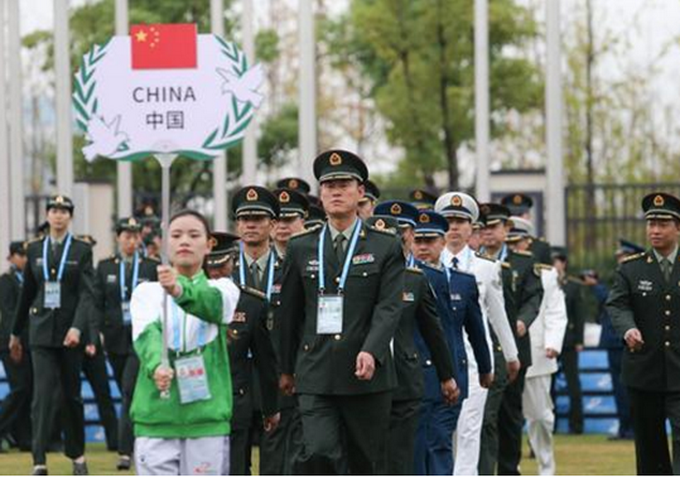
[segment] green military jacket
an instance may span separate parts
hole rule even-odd
[[[403,308],[402,315],[397,329],[394,336],[393,349],[398,387],[393,393],[392,397],[393,401],[411,400],[422,398],[424,393],[424,380],[417,346],[414,341],[414,335],[417,328],[428,347],[440,381],[444,381],[454,377],[454,370],[451,355],[437,311],[436,299],[426,277],[420,269],[414,268],[407,268],[404,278],[404,290],[402,294]]]
[[[576,346],[584,344],[584,330],[586,318],[585,300],[583,292],[585,286],[576,277],[568,277],[560,282],[564,292],[566,305],[568,322],[565,333],[563,344],[563,349],[572,349]]]
[[[20,273],[13,266],[10,270],[0,276],[0,351],[6,351],[8,348],[12,326],[22,285],[22,279]],[[27,342],[23,342],[25,347]]]
[[[284,264],[281,292],[281,304],[278,308],[275,320],[281,324],[281,364],[283,373],[295,374],[297,392],[303,394],[354,395],[387,391],[395,388],[396,382],[393,359],[389,347],[401,317],[405,264],[400,240],[392,233],[377,230],[360,223],[361,229],[355,252],[352,259],[344,294],[342,332],[335,334],[317,334],[317,310],[319,299],[319,264],[317,256],[321,227],[313,228],[291,239]],[[326,231],[324,257],[325,267],[326,295],[337,294],[337,284],[342,265],[338,262],[332,243],[330,231]],[[355,375],[356,360],[358,352],[369,352],[376,360],[376,369],[372,379],[367,381],[359,380]]]
[[[98,263],[94,278],[93,301],[95,312],[94,326],[92,332],[95,338],[100,330],[104,336],[105,349],[109,353],[123,355],[133,352],[131,323],[125,324],[123,318],[121,295],[120,264],[122,258],[118,255],[114,255]],[[157,281],[157,267],[159,263],[156,259],[143,258],[139,253],[138,278],[137,285],[149,281]],[[132,296],[133,266],[128,266],[125,273],[126,295],[128,302]]]
[[[24,282],[13,326],[13,334],[19,336],[28,325],[30,346],[63,347],[63,342],[68,330],[73,327],[86,334],[89,328],[90,300],[93,292],[94,271],[92,261],[92,250],[90,244],[73,236],[69,253],[65,260],[64,274],[61,283],[61,307],[54,309],[46,308],[44,304],[45,281],[43,271],[43,243],[47,238],[33,240],[27,244],[27,263],[24,276]],[[52,247],[48,245],[48,269],[49,279],[56,281],[65,245],[61,244],[56,254],[52,252]]]
[[[629,329],[638,328],[641,332],[644,343],[641,350],[634,352],[626,347],[622,361],[622,381],[627,386],[652,392],[680,392],[680,253],[675,261],[670,279],[668,283],[664,278],[659,264],[652,250],[629,257],[621,264],[616,273],[614,282],[606,305],[615,330],[622,339]]]
[[[551,248],[550,244],[544,240],[539,238],[533,238],[530,245],[530,251],[537,261],[540,263],[548,265],[552,265]]]
[[[531,325],[538,315],[543,294],[543,290],[539,274],[534,266],[537,262],[530,252],[517,252],[509,250],[502,264],[502,271],[503,291],[506,313],[510,322],[511,328],[515,334],[519,358],[523,368],[531,365],[531,345],[528,330]],[[522,337],[517,336],[517,321],[523,321],[528,332]]]
[[[253,366],[257,369],[259,378],[257,382],[260,388],[258,395],[262,397],[262,411],[264,416],[271,416],[277,412],[278,376],[276,372],[276,360],[266,325],[268,310],[264,295],[260,291],[247,287],[240,287],[241,293],[235,313],[228,330],[228,350],[231,370],[234,408],[233,406],[232,429],[245,429],[250,427],[254,407]]]

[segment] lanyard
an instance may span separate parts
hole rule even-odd
[[[120,280],[121,302],[130,301],[127,299],[126,280],[125,265],[125,261],[121,259],[120,264],[119,270]],[[133,261],[133,268],[132,283],[130,293],[135,289],[138,283],[138,277],[139,267],[138,254],[135,250]]]
[[[57,282],[60,282],[62,280],[66,262],[70,248],[72,239],[72,235],[69,233],[67,236],[62,254],[57,276]],[[43,273],[45,282],[50,281],[49,269],[48,264],[48,248],[52,238],[48,237],[43,241]]]
[[[502,262],[506,260],[508,254],[508,250],[507,245],[504,244],[501,249],[500,253],[499,254],[499,260]]]
[[[345,258],[345,262],[343,266],[342,272],[338,286],[338,294],[342,294],[348,275],[354,253],[358,240],[361,227],[361,220],[357,219],[356,223]],[[328,228],[328,224],[325,224],[321,232],[319,240],[318,249],[319,275],[319,292],[322,296],[325,290],[324,248],[326,232]]]
[[[410,268],[414,268],[415,266],[415,258],[413,254],[411,253],[410,253],[407,258],[406,261],[406,266]]]
[[[270,251],[267,266],[267,282],[265,292],[267,302],[271,301],[272,290],[273,288],[274,274],[275,262],[274,251]],[[246,281],[245,272],[246,264],[242,242],[240,243],[239,264],[239,282],[241,286],[246,286]]]
[[[172,305],[174,346],[175,352],[180,352],[182,344],[185,352],[187,347],[186,326],[187,315],[185,312],[181,313],[184,317],[180,322],[180,312],[179,308],[174,300],[171,300]],[[207,323],[202,320],[201,319],[198,330],[197,347],[199,350],[206,345],[207,336],[206,338],[207,327]],[[184,334],[184,340],[180,339],[182,334]],[[182,329],[182,325],[184,325],[184,330]]]
[[[23,285],[24,281],[24,279],[23,272],[21,271],[17,268],[13,266],[14,272],[18,282],[19,282],[20,285]]]

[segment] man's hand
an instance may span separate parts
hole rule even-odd
[[[80,343],[80,339],[81,333],[77,328],[70,328],[67,333],[63,343],[64,346],[68,348],[73,348],[77,347]]]
[[[85,354],[89,357],[94,357],[96,354],[96,345],[92,344],[88,344],[85,348]]]
[[[525,336],[527,332],[527,330],[525,324],[520,320],[518,320],[516,324],[516,328],[517,336],[521,338]]]
[[[624,335],[624,339],[628,348],[632,351],[639,351],[645,343],[642,337],[640,330],[636,328],[630,328]]]
[[[371,380],[375,371],[375,359],[370,353],[362,351],[358,353],[356,360],[356,365],[355,376],[360,380]]]
[[[14,335],[11,335],[9,344],[10,356],[11,360],[15,363],[19,364],[22,360],[23,356],[23,350],[20,338]]]
[[[295,379],[293,375],[287,374],[281,374],[279,381],[279,387],[282,393],[287,396],[291,396],[295,394]]]
[[[275,431],[278,426],[280,422],[280,413],[278,412],[271,416],[265,417],[263,420],[263,427],[265,432],[269,433]]]
[[[521,368],[521,363],[519,359],[514,359],[516,360],[506,362],[506,366],[508,377],[509,383],[514,382],[518,375]]]
[[[160,364],[155,370],[153,378],[157,389],[162,392],[169,390],[174,374],[173,369],[164,367]]]
[[[495,377],[493,372],[485,374],[480,374],[479,377],[479,383],[482,388],[489,389],[493,383]]]
[[[182,292],[182,288],[177,281],[177,273],[172,267],[165,265],[157,265],[157,271],[158,281],[167,293],[174,298],[176,298],[180,296]]]
[[[457,385],[454,379],[450,378],[449,380],[441,382],[441,390],[443,398],[447,405],[455,405],[460,395],[460,390]]]
[[[548,359],[552,359],[557,358],[558,354],[559,353],[555,350],[551,348],[546,348],[545,353],[545,354]]]

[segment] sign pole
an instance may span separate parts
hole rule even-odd
[[[162,215],[161,219],[162,223],[162,263],[169,266],[169,242],[168,237],[169,231],[170,209],[170,172],[172,164],[178,155],[175,154],[156,154],[155,157],[162,169]],[[161,366],[166,369],[170,368],[168,348],[169,346],[169,300],[168,293],[164,291],[163,300],[162,327],[162,345]],[[161,393],[161,398],[166,399],[170,397],[169,391],[165,391]]]

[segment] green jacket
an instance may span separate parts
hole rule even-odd
[[[176,377],[172,382],[169,399],[162,399],[153,380],[153,373],[161,363],[163,291],[159,283],[148,282],[139,285],[133,293],[131,305],[134,347],[140,361],[140,368],[131,409],[131,415],[136,436],[164,438],[193,438],[226,435],[230,434],[230,420],[232,416],[232,386],[227,347],[227,326],[233,317],[240,293],[230,279],[208,280],[204,273],[200,272],[190,279],[180,276],[179,280],[183,290],[182,295],[174,300],[169,296],[168,336],[170,364],[174,369],[174,362],[179,357],[201,354],[204,360],[210,393],[209,399],[181,405]]]
[[[400,320],[403,305],[402,298],[405,265],[400,241],[394,234],[377,230],[360,223],[361,230],[345,287],[342,332],[334,335],[317,334],[317,320],[319,269],[317,254],[321,227],[315,228],[291,238],[284,263],[281,293],[281,304],[276,311],[275,321],[281,325],[281,361],[282,373],[295,374],[297,392],[301,394],[355,395],[388,391],[396,386],[394,365],[389,346]],[[337,294],[337,279],[341,273],[341,265],[337,259],[328,231],[324,251],[327,294]],[[357,354],[362,351],[368,352],[375,358],[376,368],[373,378],[367,381],[356,379],[355,372]]]

